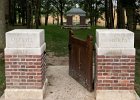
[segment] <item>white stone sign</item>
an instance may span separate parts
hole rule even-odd
[[[134,33],[128,30],[124,29],[97,29],[96,32],[96,42],[95,47],[96,45],[96,51],[98,55],[102,55],[113,56],[117,55],[115,56],[122,55],[135,55],[134,40]]]
[[[39,30],[33,29],[16,29],[11,31],[10,31],[6,33],[6,48],[38,48],[42,46],[45,41],[44,36],[44,30],[42,29],[37,29]]]
[[[41,55],[44,51],[46,49],[46,45],[44,37],[44,30],[42,29],[16,29],[11,31],[10,31],[6,33],[6,43],[5,54],[8,55]]]
[[[134,46],[134,33],[128,30],[124,29],[97,29],[96,32],[96,43],[99,48],[133,48]]]

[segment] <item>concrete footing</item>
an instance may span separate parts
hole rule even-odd
[[[46,89],[48,81],[47,78],[42,89],[6,89],[5,92],[5,100],[43,100],[44,97],[46,92]]]
[[[116,90],[100,90],[96,91],[96,100],[139,100],[139,98],[136,92],[135,91],[123,90],[124,91]]]

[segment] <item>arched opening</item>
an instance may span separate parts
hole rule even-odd
[[[80,24],[80,16],[78,15],[73,15],[72,18],[72,25],[76,25],[75,26]]]

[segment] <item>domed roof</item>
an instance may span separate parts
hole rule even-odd
[[[68,12],[67,10],[67,14],[85,14],[87,13],[83,10],[79,8],[71,8]]]

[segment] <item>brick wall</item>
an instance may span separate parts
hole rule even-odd
[[[45,75],[46,68],[45,63],[46,59],[45,55],[46,56],[45,52],[41,55],[5,55],[5,66],[6,82],[6,88],[10,88],[23,89],[42,89],[42,88],[44,84],[45,78],[46,80]]]
[[[134,84],[135,68],[135,56],[126,56],[128,55],[120,56],[112,56],[96,55],[96,82],[95,84],[96,90],[134,90]]]

